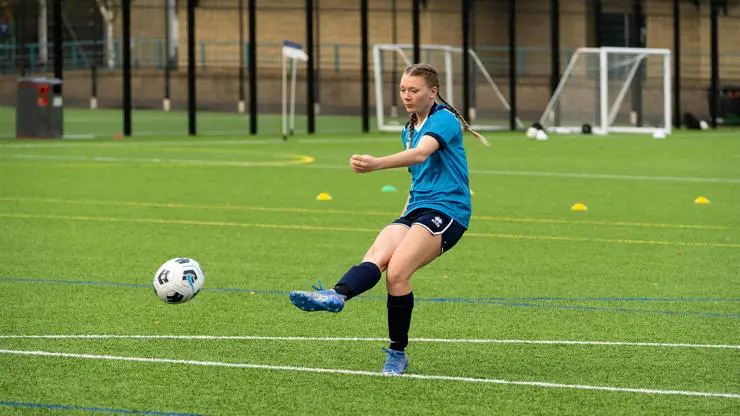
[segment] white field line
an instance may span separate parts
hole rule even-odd
[[[591,179],[608,179],[646,181],[662,181],[724,183],[740,183],[740,178],[685,177],[607,174],[567,172],[523,171],[495,170],[471,170],[470,174],[481,175],[551,177]],[[280,145],[284,143],[280,140],[247,140],[186,141],[158,141],[136,142],[98,143],[48,143],[0,144],[0,148],[14,148],[18,149],[27,148],[62,147],[122,147],[129,146],[138,147],[155,146],[159,147],[176,146],[258,145],[265,144]],[[367,138],[360,137],[351,139],[296,139],[292,141],[303,144],[392,142],[399,140],[395,138]],[[243,166],[262,166],[257,164],[213,160],[205,161],[194,160],[188,161],[179,161],[169,160],[174,163],[186,163]],[[306,167],[326,169],[346,169],[349,165],[303,164],[299,167]],[[5,155],[9,157],[34,158],[34,155]],[[162,161],[167,159],[141,159],[142,162]],[[271,164],[270,167],[291,167],[295,165],[283,165]],[[110,161],[134,161],[136,160],[110,158]],[[76,160],[80,160],[80,157],[72,157]]]
[[[387,338],[357,337],[290,337],[268,336],[224,336],[202,335],[125,335],[91,334],[71,335],[61,334],[57,335],[0,335],[0,339],[150,339],[205,340],[218,340],[293,341],[342,342],[386,342]],[[450,339],[428,338],[410,338],[411,342],[439,343],[510,344],[559,345],[623,346],[642,347],[687,348],[726,349],[740,349],[740,345],[706,344],[672,343],[637,342],[605,341],[540,340],[477,339]]]
[[[491,170],[470,170],[471,174],[495,175],[508,176],[527,176],[550,177],[580,178],[589,179],[613,179],[643,181],[667,181],[690,182],[705,182],[728,183],[740,183],[740,179],[732,178],[691,177],[656,176],[638,175],[605,174],[587,173],[561,172],[516,171]]]
[[[71,156],[16,154],[6,154],[0,156],[7,159],[46,160],[88,161],[99,162],[148,163],[163,163],[244,167],[270,167],[277,168],[294,167],[320,169],[349,169],[348,164],[324,164],[302,163],[297,164],[269,162],[251,162],[208,160],[192,160],[157,158],[123,158],[99,156]],[[599,179],[645,181],[663,181],[709,183],[726,183],[731,184],[740,183],[740,179],[730,178],[656,176],[634,175],[601,174],[587,173],[565,172],[508,171],[488,170],[470,170],[471,174],[478,175],[518,176],[537,177],[571,178],[580,179]]]
[[[239,363],[232,363],[208,361],[180,360],[157,358],[83,354],[49,352],[45,351],[11,350],[0,349],[0,354],[5,354],[52,357],[138,362],[189,365],[217,367],[242,368],[269,370],[337,374],[380,377],[386,377],[376,372],[338,369],[319,368]],[[638,388],[631,388],[554,383],[530,381],[515,381],[496,379],[460,377],[412,374],[405,374],[396,377],[400,378],[478,383],[503,384],[536,387],[573,389],[637,393],[661,395],[695,396],[728,398],[739,399],[740,394],[703,392],[674,390],[665,390]]]

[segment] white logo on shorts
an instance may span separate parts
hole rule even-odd
[[[437,228],[441,227],[443,221],[442,220],[439,216],[435,216],[432,220],[432,222]]]

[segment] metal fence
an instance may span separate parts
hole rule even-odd
[[[531,122],[544,110],[552,90],[551,13],[553,3],[559,5],[559,74],[577,48],[585,46],[642,46],[673,49],[673,0],[478,0],[471,2],[470,45],[507,99],[516,91],[518,116]],[[122,100],[122,37],[120,0],[65,0],[62,9],[62,46],[66,102],[71,106],[86,106],[94,90],[101,107],[120,108]],[[160,108],[167,93],[173,110],[187,109],[187,26],[185,1],[165,0],[132,0],[131,18],[132,100],[134,108]],[[229,112],[238,112],[240,68],[250,68],[249,55],[247,0],[197,0],[195,38],[198,109]],[[360,115],[361,77],[360,0],[313,0],[314,56],[316,104],[320,115]],[[53,47],[53,10],[45,0],[0,0],[0,105],[14,105],[16,80],[20,76],[51,74],[55,57]],[[256,76],[260,86],[256,104],[262,113],[274,113],[280,110],[281,51],[284,40],[307,44],[307,2],[291,0],[256,0]],[[412,43],[413,2],[419,1],[421,44],[461,46],[461,2],[435,0],[375,0],[369,2],[368,26],[370,44],[390,43],[405,44]],[[709,1],[680,0],[681,44],[680,58],[682,110],[708,115],[707,91],[711,77]],[[728,2],[719,15],[720,84],[740,84],[740,4]],[[491,117],[501,116],[493,104],[483,76],[473,73],[472,103],[483,115],[489,105]],[[299,67],[298,112],[306,111],[306,67]],[[510,86],[510,22],[514,21],[516,85]],[[396,79],[391,76],[383,87],[389,97],[394,96]],[[635,9],[642,12],[640,28],[635,28]],[[461,83],[459,63],[455,64],[455,83]],[[460,102],[462,88],[457,88],[453,101]],[[371,96],[370,109],[376,108]]]

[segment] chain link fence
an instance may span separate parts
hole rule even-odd
[[[260,133],[279,133],[282,101],[282,42],[307,43],[305,2],[290,0],[256,0],[256,44],[250,45],[247,0],[198,0],[195,15],[196,96],[201,121],[201,133],[242,133],[248,131],[247,109],[254,104],[265,123],[260,122]],[[511,103],[509,28],[510,13],[515,12],[516,58],[514,62],[517,116],[527,125],[538,118],[547,105],[552,87],[550,0],[517,0],[512,11],[508,0],[471,1],[470,44],[480,62],[471,63],[471,113],[475,121],[508,127],[508,107]],[[132,104],[136,110],[162,111],[161,117],[182,119],[177,132],[186,134],[187,82],[187,37],[186,0],[132,0]],[[98,109],[120,109],[122,104],[122,36],[120,0],[65,0],[62,7],[65,102],[68,108],[90,108],[93,96]],[[313,20],[317,132],[343,131],[358,132],[361,128],[361,65],[360,0],[314,0]],[[634,30],[633,1],[611,0],[594,1],[560,0],[559,58],[561,74],[577,47],[595,46],[599,39],[604,46],[640,46],[673,49],[673,0],[645,0],[640,3],[644,18],[640,30]],[[16,80],[22,76],[52,75],[54,58],[51,2],[43,0],[0,0],[0,106],[14,106]],[[404,63],[402,53],[381,54],[382,62],[375,62],[373,44],[412,44],[412,0],[369,0],[370,81],[370,112],[374,117],[379,108],[398,114],[397,85]],[[709,2],[681,1],[681,109],[708,118],[708,90],[711,72]],[[421,2],[420,31],[421,44],[461,48],[461,2],[428,0]],[[720,84],[740,85],[740,3],[730,1],[719,16]],[[443,72],[451,88],[449,98],[457,107],[462,105],[462,60],[458,50],[448,63],[436,52],[424,49],[421,60],[429,60]],[[297,61],[296,115],[306,114],[307,63]],[[257,102],[239,104],[254,74],[258,85]],[[256,74],[248,73],[251,47],[257,48]],[[295,130],[305,132],[305,117],[299,117]],[[376,64],[382,75],[376,89]],[[383,101],[377,106],[377,90],[382,91]],[[600,18],[594,17],[598,3],[601,9]],[[112,122],[120,119],[112,112]],[[405,115],[397,114],[400,124]],[[159,118],[150,117],[154,126]]]

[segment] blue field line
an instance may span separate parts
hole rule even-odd
[[[551,309],[564,309],[590,311],[601,311],[679,315],[709,317],[740,318],[740,314],[729,314],[705,312],[661,310],[652,310],[625,308],[615,308],[572,305],[562,305],[542,303],[526,303],[530,302],[563,301],[622,301],[643,302],[647,301],[656,302],[662,301],[679,302],[683,301],[694,302],[740,302],[740,299],[732,298],[623,298],[616,297],[600,298],[588,298],[582,297],[566,298],[562,297],[500,298],[432,298],[416,297],[415,301],[421,302],[477,304],[518,307],[527,307]],[[12,281],[28,283],[39,283],[72,284],[143,288],[151,289],[153,285],[92,281],[80,281],[57,279],[41,279],[0,277],[0,281]],[[279,295],[286,295],[290,292],[269,290],[255,290],[235,288],[205,288],[201,290],[208,291]],[[359,298],[381,300],[386,300],[385,296],[363,296]]]
[[[199,414],[179,413],[152,411],[141,411],[122,409],[91,407],[84,407],[36,403],[10,402],[0,401],[0,405],[4,406],[15,407],[41,408],[46,409],[80,411],[127,414],[140,415],[150,415],[187,416],[202,416]]]

